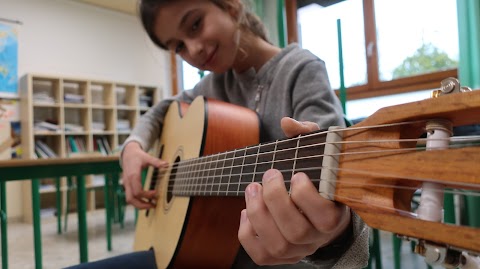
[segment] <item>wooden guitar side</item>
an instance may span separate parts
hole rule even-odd
[[[157,189],[159,196],[156,208],[149,210],[148,216],[146,210],[140,210],[138,219],[134,249],[143,250],[153,248],[158,268],[230,268],[234,260],[240,245],[237,236],[240,212],[245,206],[244,197],[184,197],[174,196],[169,201],[167,195],[168,181],[172,171],[167,171],[158,184]],[[179,103],[172,103],[166,115],[162,135],[156,152],[162,150],[161,158],[172,164],[179,160],[184,160],[201,156],[225,151],[258,143],[259,133],[259,125],[257,115],[248,109],[241,108],[212,100],[197,98],[187,109],[183,103],[181,108]],[[150,186],[154,169],[150,169],[145,186]]]
[[[341,172],[338,173],[336,200],[349,206],[371,227],[415,238],[419,238],[460,248],[480,252],[480,237],[478,229],[441,223],[424,221],[404,212],[411,212],[410,204],[415,189],[421,188],[422,181],[433,178],[447,187],[480,190],[478,176],[480,172],[480,147],[471,147],[426,151],[391,151],[417,147],[415,142],[399,142],[405,139],[417,139],[425,130],[425,120],[439,119],[448,120],[455,126],[477,124],[480,111],[480,91],[452,94],[412,103],[389,107],[382,109],[344,133],[344,141],[352,142],[361,141],[357,143],[345,144],[342,150],[344,154],[340,159]],[[381,128],[361,129],[364,127],[415,121],[418,123]],[[367,141],[392,141],[386,142],[371,143]],[[361,175],[357,171],[366,171]],[[378,187],[387,185],[391,188]],[[350,184],[354,181],[355,185]]]

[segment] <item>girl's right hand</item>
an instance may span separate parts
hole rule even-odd
[[[166,161],[156,158],[143,151],[139,143],[132,141],[127,144],[123,150],[121,157],[122,158],[123,178],[123,183],[126,195],[126,202],[139,209],[146,209],[154,207],[157,196],[156,190],[144,190],[142,185],[141,178],[142,169],[151,166],[158,168],[166,167],[168,165]]]

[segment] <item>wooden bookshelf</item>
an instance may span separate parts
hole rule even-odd
[[[35,74],[27,74],[20,80],[21,112],[23,158],[30,159],[41,157],[71,157],[86,154],[96,153],[103,154],[117,154],[122,145],[140,116],[161,99],[161,91],[156,86],[140,85],[121,82],[92,80],[88,79]],[[41,206],[50,207],[56,190],[53,179],[43,179],[41,183]],[[30,181],[24,186],[24,214],[26,222],[31,220],[31,200]],[[89,208],[95,208],[94,190],[89,196]],[[94,181],[92,176],[86,183],[94,188],[99,183]],[[65,190],[65,179],[62,179],[62,190]],[[42,149],[47,146],[51,154]]]

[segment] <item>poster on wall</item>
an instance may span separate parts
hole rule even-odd
[[[14,98],[18,97],[18,37],[16,27],[5,23],[0,23],[0,97],[9,98]]]
[[[18,100],[12,99],[4,99],[0,98],[0,137],[4,137],[4,139],[0,139],[0,148],[3,148],[4,151],[8,151],[11,156],[8,158],[21,158],[22,154],[21,141],[21,134],[20,113],[19,109]],[[5,152],[2,153],[6,154]]]

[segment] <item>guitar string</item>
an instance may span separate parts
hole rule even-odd
[[[286,170],[279,171],[284,173],[297,172],[305,172],[309,170],[330,169],[330,170],[345,171],[371,176],[378,176],[386,178],[402,178],[408,180],[435,182],[442,184],[446,183],[439,180],[426,178],[410,177],[400,176],[393,174],[380,173],[376,173],[371,171],[366,171],[347,169],[323,167],[312,167],[294,170],[296,169]],[[247,184],[251,182],[242,182],[240,179],[241,174],[229,174],[229,181],[233,177],[239,176],[238,181],[240,182],[230,182],[225,185],[225,183],[218,181],[218,188],[216,190],[217,193],[224,192],[220,187],[220,185],[224,186],[228,190],[232,186],[237,186],[237,194],[241,184]],[[205,191],[201,191],[197,190],[198,185],[206,189],[209,184],[213,190],[213,185],[217,184],[215,181],[215,175],[213,178],[210,176],[205,179],[207,184],[200,183],[194,184],[190,183],[191,179],[187,184],[190,190],[196,190],[196,192],[205,193]],[[479,184],[454,183],[456,187],[475,188],[479,188]],[[182,181],[177,178],[177,182],[173,185],[169,183],[169,191],[172,191],[174,187],[182,189],[183,186]],[[260,175],[264,172],[260,172],[256,173],[246,173],[242,176],[248,177],[252,176],[252,180],[254,180],[256,175]],[[362,184],[367,187],[370,186],[374,187],[380,185],[370,184]],[[467,194],[464,192],[458,192],[458,194]],[[390,186],[395,188],[398,186]],[[209,180],[213,183],[208,183]],[[217,177],[222,178],[220,175]],[[311,180],[315,182],[313,178]],[[193,182],[197,182],[194,179]],[[290,183],[287,180],[286,183]]]
[[[355,155],[360,154],[362,155],[378,153],[402,153],[406,152],[419,151],[419,149],[425,149],[425,147],[418,147],[414,148],[393,149],[385,150],[376,150],[357,152],[349,152],[334,154],[325,155],[325,154],[307,156],[305,157],[298,157],[295,159],[299,160],[317,158],[328,156]],[[184,179],[180,176],[189,175],[189,172],[176,172],[169,175],[176,180],[180,181]],[[230,169],[242,167],[242,165],[238,165],[233,165],[235,159],[239,159],[236,157],[234,158],[227,158],[225,159],[231,161],[232,165],[226,168],[220,168],[220,171],[224,169]],[[195,170],[195,173],[199,175],[202,173],[214,171],[218,171],[219,169],[202,169],[198,170]],[[273,163],[270,161],[263,162],[259,162],[252,164],[243,165],[244,166],[256,166]],[[277,159],[273,162],[277,164],[281,162],[288,162],[293,160],[293,157],[288,159]],[[183,165],[182,167],[187,171],[189,171],[188,168],[195,167],[196,163],[191,165]],[[449,148],[462,148],[464,145],[450,145]],[[208,175],[209,179],[210,177],[217,178],[215,177],[221,178],[226,175],[216,175],[212,176]],[[231,176],[242,176],[242,174],[231,174]],[[316,167],[313,169],[320,169],[323,167]],[[248,172],[247,174],[243,174],[243,176],[249,175]],[[151,177],[159,176],[155,174]],[[170,167],[175,167],[175,165],[171,165]],[[370,175],[374,172],[368,172]],[[400,142],[403,140],[395,140]],[[425,179],[417,179],[420,180],[427,180]],[[239,157],[243,159],[245,158]]]
[[[280,143],[285,143],[296,140],[304,138],[311,136],[317,136],[325,134],[329,132],[338,132],[348,130],[368,129],[375,128],[380,128],[389,127],[408,124],[415,124],[420,123],[426,121],[420,121],[406,122],[400,123],[386,124],[371,126],[355,127],[351,127],[343,129],[338,129],[331,131],[319,132],[305,135],[280,141]],[[380,143],[403,142],[417,142],[426,141],[426,139],[419,138],[421,139],[409,139],[387,140],[354,141],[342,141],[336,142],[337,144],[358,143]],[[447,140],[458,142],[459,141],[476,142],[477,138],[465,137],[454,138],[456,137]],[[352,154],[365,154],[379,152],[383,153],[387,150],[378,150],[380,151],[358,152],[340,153],[337,155]],[[280,150],[281,151],[286,151],[297,150],[301,148],[323,145],[327,143],[318,143],[314,145],[308,145],[300,147]],[[416,147],[415,148],[397,149],[393,149],[388,151],[404,151],[418,150],[422,148]],[[257,147],[265,146],[270,145],[275,143],[275,147],[279,142],[278,140],[273,142],[258,145]],[[233,164],[235,159],[240,158],[244,159],[249,156],[246,155],[242,157],[242,156],[231,158]],[[178,163],[176,163],[170,166],[173,168],[176,165],[181,165]],[[210,156],[204,156],[193,160],[197,160]],[[181,163],[188,162],[194,162],[191,160],[186,160]],[[271,154],[271,152],[264,152],[261,154]],[[226,153],[217,153],[218,156]],[[324,155],[317,155],[316,157],[326,156]],[[199,174],[203,171],[195,171]],[[284,161],[289,161],[287,160],[280,160],[277,162]],[[304,158],[313,158],[311,156]],[[251,149],[256,147],[250,147]],[[258,153],[256,156],[258,159]],[[204,167],[206,166],[204,163]]]
[[[422,138],[414,139],[399,139],[377,140],[353,141],[343,141],[328,143],[331,144],[358,144],[360,143],[365,144],[381,143],[404,142],[415,142],[440,141],[446,141],[458,143],[459,142],[480,142],[480,136],[476,137],[457,137],[433,139]],[[354,155],[357,154],[382,153],[387,152],[416,151],[428,149],[423,146],[418,146],[416,147],[408,148],[392,149],[372,151],[358,151],[344,152],[336,154],[332,154],[326,155],[326,154],[303,157],[303,159],[328,156]],[[218,153],[193,159],[189,159],[169,165],[167,168],[173,169],[176,166],[181,166],[188,169],[189,165],[185,163],[194,163],[193,166],[198,165],[194,162],[205,164],[200,160],[204,160],[208,157],[219,156],[223,154],[228,156],[228,153]],[[303,146],[279,150],[276,150],[275,153],[279,153],[310,148],[329,144],[325,142],[324,143],[320,143],[305,145]],[[234,161],[239,159],[243,159],[251,157],[257,157],[261,155],[271,154],[275,151],[271,151],[254,154],[229,158],[224,158],[224,160]],[[456,145],[450,145],[449,148],[454,148],[465,147],[461,143]],[[295,159],[284,159],[280,161],[290,161]],[[254,149],[257,147],[251,147],[247,149]],[[259,164],[271,163],[269,162],[264,162]],[[256,165],[254,164],[246,164],[249,165]],[[236,150],[242,150],[241,148]]]
[[[277,140],[265,143],[262,143],[254,146],[237,149],[234,150],[250,149],[254,149],[258,147],[265,147],[275,145],[275,149],[279,145],[295,141],[299,139],[303,139],[312,137],[323,136],[327,135],[329,133],[336,132],[340,132],[354,130],[370,129],[379,128],[391,127],[403,125],[410,125],[425,122],[425,120],[417,121],[397,123],[377,125],[368,126],[354,127],[343,128],[319,132],[314,132],[309,134],[301,135],[294,137],[281,140]],[[189,159],[180,162],[187,162],[190,160],[194,161],[203,159],[208,156],[204,156],[193,159]],[[351,141],[357,143],[367,143],[370,141]],[[213,155],[233,153],[231,152],[220,152],[222,153],[211,154]],[[317,146],[325,145],[328,143],[324,142],[325,143],[319,143],[314,145]],[[301,148],[310,147],[313,145],[307,145]],[[337,143],[347,142],[348,141],[334,142]],[[261,154],[267,154],[271,152],[266,152]],[[289,149],[283,149],[286,150],[292,150],[291,148]],[[172,165],[179,165],[176,163]]]
[[[400,209],[393,207],[383,206],[376,204],[367,203],[366,201],[336,194],[333,194],[335,198],[340,199],[346,200],[354,202],[361,204],[367,205],[370,207],[374,207],[387,210],[395,211],[395,212],[405,216],[411,216],[416,218],[417,214],[406,210]],[[433,190],[436,192],[446,194],[460,195],[467,196],[480,197],[480,193],[471,192],[454,190]],[[418,189],[414,187],[402,186],[393,186],[394,188],[399,189],[410,190],[415,191]],[[366,186],[379,187],[383,187],[388,188],[392,186],[387,184],[363,184]],[[343,185],[363,185],[356,182],[349,182],[342,180],[340,183]],[[240,194],[236,191],[222,191],[222,193],[229,193],[236,194]],[[335,180],[326,180],[330,182],[335,182]],[[244,191],[239,192],[244,194]]]
[[[283,159],[272,161],[258,162],[244,165],[245,166],[251,166],[274,163],[286,162],[295,160],[300,160],[330,156],[355,155],[360,155],[382,153],[398,153],[416,151],[423,151],[427,149],[424,145],[419,147],[377,150],[359,151],[343,152],[335,154],[321,154],[287,159]],[[207,157],[216,156],[214,155],[210,155],[202,158],[184,160],[180,163],[175,163],[164,168],[171,169],[181,167],[185,169],[198,166],[198,163],[204,164],[209,162],[201,162],[198,160],[203,160]],[[361,141],[345,141],[349,143],[372,143],[380,141],[383,142],[401,142],[426,141],[426,139],[391,139],[393,140]],[[258,157],[257,153],[249,155],[228,158],[224,158],[225,161],[232,161],[232,166],[227,167],[229,168],[237,168],[243,165],[234,165],[235,160],[243,160],[250,157]],[[274,153],[292,151],[308,147],[320,146],[326,143],[322,143],[320,144],[310,145],[301,147],[278,150]],[[466,145],[458,144],[448,145],[447,149],[458,148],[464,148]],[[455,139],[455,142],[461,141],[466,142],[478,142],[480,139],[476,140],[468,139]],[[177,176],[182,174],[186,174],[189,172],[177,172],[172,176]],[[204,170],[196,170],[196,172],[205,172],[217,169],[211,169],[207,170],[203,169]],[[447,138],[448,139],[435,139],[435,141],[453,141]],[[260,153],[260,155],[271,154],[273,152],[266,152]],[[225,168],[216,168],[219,169],[226,169]]]
[[[396,185],[398,184],[386,184],[357,182],[365,178],[358,177],[358,178],[342,176],[342,181],[314,178],[309,179],[314,183],[318,183],[321,181],[325,181],[340,184],[352,186],[379,187],[392,188],[410,190],[417,190],[417,187],[401,186]],[[370,171],[366,171],[351,169],[345,169],[339,168],[335,169],[326,167],[317,167],[311,168],[300,169],[301,173],[310,170],[324,169],[328,169],[342,171],[347,171],[351,173],[356,173],[360,175],[369,174],[367,175],[371,176],[386,178],[397,178],[400,177],[392,174],[382,173],[371,173]],[[240,182],[230,183],[225,185],[225,183],[219,182],[217,183],[213,182],[207,185],[224,186],[235,185],[247,185],[252,182]],[[456,194],[460,194],[472,196],[480,196],[480,192],[466,191],[449,191],[449,193]],[[479,188],[480,184],[455,183],[455,187],[475,188]],[[422,182],[426,181],[428,182],[445,183],[445,182],[432,179],[430,180],[415,178],[414,177],[408,178],[402,177],[402,179],[405,179]],[[288,170],[280,170],[281,173],[289,173],[292,171],[287,169]],[[198,183],[196,184],[188,184],[195,186],[200,186],[204,184]],[[345,179],[352,179],[358,181],[356,182],[348,181]],[[284,180],[285,183],[291,183],[291,180]],[[226,192],[236,193],[236,191],[228,191],[228,187]],[[260,175],[263,174],[259,172],[254,175]],[[169,187],[168,190],[173,191],[172,187]],[[247,175],[253,175],[253,173],[251,173]],[[259,181],[256,182],[260,183]]]
[[[385,184],[365,182],[358,182],[363,178],[347,177],[343,177],[341,181],[325,179],[310,179],[314,183],[319,183],[320,181],[324,181],[337,184],[337,185],[354,186],[370,187],[383,188],[391,188],[395,189],[416,191],[422,189],[418,187],[408,186],[401,186],[394,184]],[[458,189],[447,189],[439,190],[441,189],[431,190],[434,192],[467,196],[472,197],[480,197],[480,192],[471,191],[467,190],[462,190]],[[236,191],[231,191],[227,188],[225,191],[221,191],[221,193],[226,194],[231,194],[244,193],[244,190],[238,192]],[[209,185],[221,187],[219,186],[223,184],[218,183],[216,184],[214,183]],[[188,193],[188,192],[177,191],[179,194]],[[285,183],[291,183],[291,180],[284,180]],[[241,185],[246,185],[252,182],[246,182]],[[173,192],[173,189],[169,187],[168,190]],[[199,191],[197,192],[207,194],[206,192]],[[202,184],[193,184],[199,186]],[[345,180],[347,179],[351,179],[351,181]],[[318,193],[323,193],[322,191]],[[212,193],[214,192],[207,192]]]

